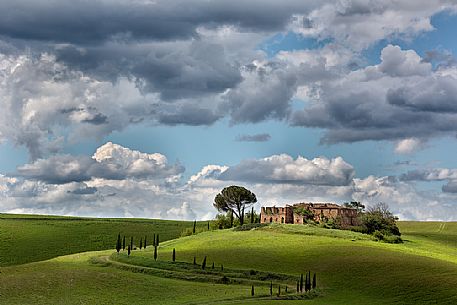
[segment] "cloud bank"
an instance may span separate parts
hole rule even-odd
[[[165,155],[140,152],[109,142],[97,148],[92,157],[84,156],[59,155],[37,160],[19,167],[17,177],[0,176],[0,195],[3,212],[16,213],[39,213],[86,216],[143,217],[174,219],[211,219],[217,211],[211,206],[215,195],[228,185],[243,185],[256,193],[258,200],[257,208],[263,205],[279,205],[303,201],[334,201],[338,203],[351,200],[359,200],[368,205],[385,202],[403,219],[442,220],[457,220],[455,205],[455,183],[457,174],[452,170],[415,171],[406,173],[399,178],[369,176],[365,178],[357,178],[353,166],[340,157],[330,159],[323,157],[308,159],[300,156],[296,158],[284,154],[258,159],[245,160],[232,166],[218,165],[207,165],[189,178],[183,179],[184,168],[178,164],[169,164]],[[441,192],[419,191],[415,185],[415,181],[443,181],[448,181]]]
[[[452,61],[432,51],[423,59],[412,50],[402,50],[395,46],[387,46],[381,53],[382,64],[364,67],[360,52],[382,40],[408,39],[432,30],[431,17],[441,12],[454,12],[456,7],[452,1],[333,1],[248,1],[133,1],[127,5],[123,1],[107,0],[93,2],[77,1],[66,3],[21,0],[0,3],[0,10],[9,14],[0,21],[0,107],[5,110],[0,115],[0,138],[27,147],[33,160],[60,151],[67,141],[76,142],[82,138],[100,138],[140,122],[162,125],[208,125],[227,117],[232,124],[256,123],[268,120],[279,120],[295,126],[318,127],[328,131],[321,141],[331,143],[370,140],[400,140],[415,138],[425,141],[429,138],[450,134],[455,123],[456,71]],[[282,51],[271,57],[258,47],[277,33],[294,33],[301,37],[327,42],[317,49]],[[294,97],[314,102],[301,111],[295,111],[291,106]],[[434,60],[445,61],[436,69],[429,63]]]

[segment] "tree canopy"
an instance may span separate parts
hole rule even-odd
[[[253,204],[257,202],[256,195],[247,189],[243,187],[239,186],[230,186],[223,189],[220,193],[216,195],[213,205],[220,212],[226,212],[231,211],[239,220],[242,226],[244,222],[244,213],[245,209],[249,207]]]
[[[375,205],[370,207],[369,207],[366,213],[362,217],[362,225],[364,226],[367,233],[372,234],[376,231],[378,231],[389,234],[400,236],[401,234],[397,226],[396,222],[397,218],[390,211],[388,205],[384,203],[379,203]]]

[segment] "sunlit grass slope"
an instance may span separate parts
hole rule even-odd
[[[305,304],[457,304],[457,263],[452,255],[456,249],[455,244],[442,249],[440,254],[433,250],[428,252],[425,246],[417,247],[424,241],[405,234],[411,240],[399,245],[382,243],[371,240],[368,236],[352,232],[327,230],[318,228],[290,225],[282,225],[244,232],[222,231],[209,232],[163,243],[159,255],[160,260],[170,260],[172,248],[176,248],[177,258],[190,263],[195,255],[200,262],[205,255],[209,262],[215,262],[231,268],[243,268],[285,273],[298,275],[308,270],[318,273],[319,285],[323,290],[324,297],[309,301]],[[134,257],[141,256],[148,262],[152,261],[152,250],[148,250],[134,253]]]
[[[144,219],[130,219],[86,218],[51,216],[27,215],[0,214],[0,266],[20,264],[47,259],[62,255],[94,250],[111,249],[115,247],[118,232],[126,235],[128,239],[133,235],[135,244],[139,244],[139,238],[146,236],[152,243],[153,233],[159,233],[161,241],[179,237],[184,229],[192,226],[192,222],[173,221]],[[206,222],[198,225],[206,227]]]
[[[400,223],[406,243],[402,244],[387,244],[374,241],[369,236],[347,231],[330,230],[313,227],[290,225],[275,225],[249,231],[222,230],[201,233],[193,236],[161,242],[159,249],[159,261],[171,261],[172,248],[176,248],[176,257],[178,261],[191,263],[196,255],[198,264],[206,255],[208,267],[214,262],[217,267],[223,264],[225,269],[242,270],[254,270],[284,274],[298,277],[300,273],[310,270],[317,273],[319,291],[320,296],[311,300],[284,300],[256,299],[250,297],[250,285],[226,285],[168,278],[139,272],[142,265],[154,268],[153,248],[133,251],[131,258],[125,258],[125,253],[118,255],[111,250],[65,256],[42,262],[0,268],[0,304],[250,304],[318,304],[323,305],[364,304],[457,304],[457,262],[454,254],[456,250],[454,223],[447,223],[443,228],[437,223],[409,223]],[[89,263],[89,257],[110,257],[132,266],[131,270]],[[256,294],[268,294],[268,286],[258,286]]]

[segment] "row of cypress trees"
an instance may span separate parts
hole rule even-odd
[[[306,272],[305,282],[301,273],[300,279],[297,282],[297,292],[303,292],[303,288],[305,291],[306,292],[311,291],[311,290],[316,288],[316,273],[314,273],[312,279],[311,278],[311,273],[309,270],[307,274]]]
[[[317,283],[316,280],[316,272],[311,279],[311,273],[309,270],[305,275],[301,274],[299,279],[297,282],[297,293],[303,293],[303,289],[306,292],[310,291],[316,288]],[[118,254],[121,249],[125,251],[126,240],[124,235],[122,240],[119,232],[117,240],[116,247]],[[153,238],[154,256],[154,260],[157,260],[158,254],[159,238],[159,234],[154,234]],[[144,247],[146,250],[147,244],[147,239],[145,235],[144,244],[142,237],[140,240],[140,250]],[[133,237],[131,237],[130,243],[127,248],[128,254],[129,256],[133,248]],[[201,265],[201,269],[205,270],[207,263],[207,258],[205,255]],[[172,262],[176,262],[176,251],[173,247],[172,256]],[[270,284],[270,295],[273,296],[273,281]],[[251,295],[254,296],[255,292],[254,284],[251,287]],[[278,285],[278,297],[281,293],[281,285]],[[196,256],[194,256],[193,263],[195,265],[197,265],[196,260]],[[195,234],[196,222],[194,221],[194,226],[193,230]],[[213,261],[211,269],[215,269],[215,265]],[[288,288],[289,287],[285,286],[285,292],[287,293]],[[223,272],[223,265],[221,265],[221,269]],[[209,229],[209,222],[208,227]]]
[[[122,248],[123,252],[124,251],[126,247],[126,239],[125,234],[122,239],[120,234],[119,232],[117,239],[116,246],[116,250],[118,254]],[[147,238],[145,235],[144,240],[141,236],[140,240],[139,249],[141,250],[142,248],[146,249],[147,247]],[[159,234],[154,234],[153,240],[153,244],[152,244],[156,249],[159,245]],[[130,240],[130,244],[128,246],[127,244],[128,255],[130,255],[130,251],[134,250],[133,245],[133,235]]]

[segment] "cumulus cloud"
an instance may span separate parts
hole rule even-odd
[[[260,134],[256,134],[250,135],[246,134],[237,136],[236,140],[240,142],[266,142],[270,140],[271,136],[267,133],[262,133]]]
[[[88,137],[101,137],[139,122],[169,125],[210,125],[228,115],[232,124],[287,119],[291,113],[291,99],[295,97],[320,101],[316,106],[294,114],[291,120],[292,124],[329,129],[325,142],[353,141],[384,138],[393,139],[428,136],[444,133],[454,124],[453,107],[455,73],[430,71],[431,52],[423,61],[414,51],[404,51],[390,45],[382,51],[382,62],[379,66],[360,69],[346,77],[347,72],[363,64],[359,57],[359,51],[383,39],[410,37],[432,29],[430,19],[434,14],[454,8],[452,2],[435,0],[423,2],[411,1],[394,2],[390,1],[288,1],[282,4],[275,1],[156,1],[134,1],[127,6],[122,1],[108,0],[94,2],[78,1],[59,3],[52,1],[33,2],[22,0],[12,3],[0,3],[0,9],[10,16],[0,21],[0,105],[5,111],[0,114],[0,123],[8,118],[9,124],[0,124],[0,136],[29,149],[33,160],[59,151],[66,142]],[[257,48],[261,43],[279,32],[287,31],[331,42],[316,50],[282,51],[272,59]],[[400,117],[416,124],[415,128],[387,128]],[[415,130],[417,134],[405,134],[405,130]],[[389,107],[402,109],[394,114]],[[439,90],[443,92],[440,97],[432,94]],[[390,106],[384,104],[387,95]]]
[[[115,180],[120,180],[128,178],[145,178],[152,179],[165,178],[173,180],[173,177],[178,176],[185,170],[180,164],[169,165],[166,157],[160,153],[148,154],[133,150],[109,142],[97,148],[92,158],[85,156],[55,155],[46,159],[38,159],[32,163],[19,166],[17,170],[20,176],[27,179],[37,180],[52,184],[63,184],[71,182],[79,182],[88,181],[94,178],[99,178]]]
[[[115,83],[96,80],[57,62],[54,56],[47,54],[41,55],[37,58],[25,56],[8,56],[0,54],[0,105],[3,110],[0,114],[0,135],[19,145],[25,145],[28,149],[33,160],[50,152],[54,153],[60,149],[68,133],[68,140],[73,141],[79,138],[100,137],[115,130],[120,130],[133,122],[141,120],[150,113],[157,99],[152,95],[141,94],[138,88],[127,79],[122,79]]]
[[[416,138],[410,138],[398,141],[395,147],[395,152],[399,154],[409,154],[413,153],[422,148],[423,148],[424,145],[422,141]]]
[[[407,173],[400,176],[401,180],[408,181],[439,181],[451,179],[457,179],[457,169],[452,169],[442,168],[440,169],[430,169],[418,170],[408,171]]]
[[[178,208],[172,208],[166,211],[167,217],[167,218],[174,219],[183,220],[196,219],[196,215],[193,211],[190,206],[187,202],[183,202],[181,206]]]
[[[323,80],[314,91],[319,94],[309,95],[313,102],[306,106],[303,111],[297,111],[290,117],[293,125],[325,128],[327,131],[322,141],[327,143],[350,142],[368,140],[407,140],[399,143],[398,152],[408,152],[420,147],[419,141],[426,141],[429,137],[448,135],[454,132],[454,127],[457,122],[457,117],[452,109],[452,102],[456,83],[455,67],[444,70],[433,70],[430,64],[425,62],[412,50],[400,50],[397,46],[389,45],[382,50],[382,60],[380,64],[361,68],[350,72],[334,80]]]
[[[360,201],[368,205],[373,205],[380,202],[387,203],[391,209],[400,219],[407,220],[413,220],[417,219],[424,220],[439,220],[446,221],[455,220],[457,216],[455,213],[456,209],[455,200],[455,196],[441,193],[432,190],[420,191],[411,182],[400,181],[396,178],[387,176],[383,177],[368,176],[362,179],[354,179],[355,190],[352,196],[353,200]]]
[[[350,184],[355,174],[354,168],[340,157],[332,159],[328,159],[324,157],[320,157],[309,160],[303,157],[299,156],[295,159],[286,154],[281,154],[261,159],[253,160],[246,160],[235,166],[231,167],[220,175],[219,179],[224,180],[228,180],[265,183],[283,183],[342,186]]]
[[[50,213],[79,215],[132,216],[158,217],[170,219],[194,219],[198,217],[211,218],[216,212],[212,206],[212,201],[216,194],[224,187],[231,184],[244,185],[258,194],[259,198],[265,202],[297,201],[305,198],[317,200],[334,199],[350,196],[354,171],[353,167],[341,158],[327,159],[322,157],[311,160],[300,157],[294,159],[286,154],[273,156],[257,160],[246,160],[235,166],[207,165],[184,182],[180,179],[183,168],[179,165],[170,165],[164,155],[144,153],[126,148],[110,142],[98,148],[92,157],[64,155],[58,155],[45,159],[39,159],[34,162],[18,168],[18,177],[14,178],[2,176],[0,182],[2,198],[8,198],[3,204],[3,210],[39,213]],[[242,171],[246,166],[250,169]]]
[[[109,142],[100,148],[91,159],[95,163],[105,164],[103,170],[110,174],[92,176],[86,180],[80,179],[80,157],[67,161],[69,167],[64,167],[65,161],[55,166],[58,170],[53,172],[51,167],[40,167],[42,160],[26,171],[29,176],[15,177],[0,176],[0,192],[2,211],[20,213],[39,213],[88,216],[120,217],[144,217],[174,219],[208,219],[214,217],[216,211],[212,206],[213,199],[220,190],[229,185],[242,185],[255,192],[259,201],[256,205],[257,210],[263,205],[280,205],[304,201],[321,202],[331,201],[339,203],[350,200],[358,200],[370,205],[381,201],[389,204],[393,212],[402,219],[441,220],[455,220],[455,170],[439,170],[426,173],[410,173],[408,178],[383,177],[369,176],[365,178],[354,178],[354,168],[339,157],[332,159],[321,157],[310,160],[300,157],[295,159],[285,154],[254,160],[245,160],[234,166],[210,165],[205,166],[186,181],[175,180],[169,184],[169,172],[165,171],[162,176],[146,176],[144,170],[138,171],[138,166],[132,166],[136,161],[151,162],[157,168],[169,166],[164,155],[140,153]],[[414,182],[420,180],[448,180],[441,193],[430,191],[419,191],[415,186]],[[117,170],[124,174],[112,178],[111,170]],[[46,177],[38,169],[49,171]],[[54,172],[56,178],[50,178]]]
[[[292,30],[305,36],[334,39],[340,43],[356,50],[362,50],[382,39],[403,38],[411,37],[421,33],[433,30],[430,20],[431,16],[441,11],[454,8],[452,1],[442,1],[438,0],[428,1],[382,1],[358,0],[356,1],[336,1],[330,4],[326,3],[305,15],[297,14],[290,24]]]
[[[141,122],[150,125],[210,125],[225,118],[232,124],[255,123],[267,120],[282,120],[292,125],[324,129],[323,143],[332,143],[371,140],[390,140],[396,144],[396,152],[400,154],[412,153],[422,148],[429,138],[455,133],[457,121],[457,69],[452,55],[429,51],[422,59],[414,50],[402,50],[399,46],[388,45],[381,52],[381,63],[367,67],[361,53],[376,42],[410,38],[433,29],[430,20],[436,13],[455,9],[455,2],[445,0],[419,1],[286,1],[204,1],[200,0],[132,1],[127,4],[117,0],[59,2],[18,0],[0,3],[0,10],[9,15],[0,21],[0,139],[28,148],[31,161],[19,167],[17,177],[0,177],[1,208],[8,211],[112,216],[187,217],[209,215],[208,207],[215,194],[228,183],[242,183],[259,193],[260,201],[280,203],[284,200],[347,200],[352,197],[391,201],[402,210],[404,217],[427,219],[446,211],[457,180],[449,175],[440,195],[424,194],[414,189],[414,180],[373,177],[356,180],[353,166],[340,159],[292,157],[284,154],[255,160],[245,160],[234,166],[208,165],[185,182],[180,179],[184,169],[180,164],[169,164],[164,155],[142,153],[110,143],[100,147],[92,157],[59,154],[63,146],[90,138],[100,139],[111,133]],[[318,49],[280,51],[273,57],[258,48],[265,40],[288,31],[319,41]],[[443,203],[445,207],[434,216],[413,208],[412,202],[422,197],[427,206]],[[241,140],[266,140],[267,135],[240,135]],[[304,109],[299,111],[291,105],[294,99],[304,100]],[[404,193],[411,197],[408,202],[396,199]],[[354,182],[358,189],[355,197]]]

